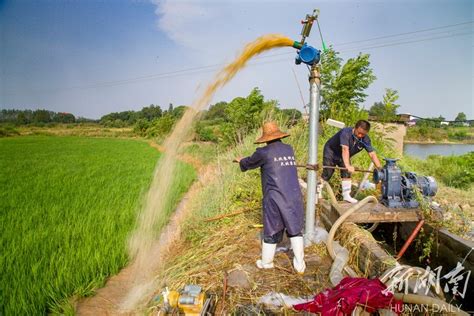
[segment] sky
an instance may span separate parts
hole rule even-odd
[[[355,57],[360,53],[368,53],[376,80],[367,90],[368,97],[362,106],[368,109],[374,102],[381,101],[386,87],[399,91],[399,112],[428,117],[441,115],[452,120],[461,111],[474,120],[474,0],[344,1],[191,0],[149,0],[70,0],[16,1],[0,0],[0,108],[41,109],[70,113],[87,118],[99,118],[106,113],[140,109],[153,103],[167,109],[170,102],[175,106],[192,104],[218,69],[233,59],[245,44],[264,34],[279,33],[299,41],[302,18],[316,8],[320,9],[320,25],[326,45],[332,45],[344,60]],[[295,50],[288,47],[271,51],[254,60],[225,87],[217,93],[212,102],[229,101],[236,97],[248,95],[253,87],[259,87],[266,99],[277,99],[282,108],[296,108],[303,111],[303,104],[309,101],[308,69],[294,64]],[[321,49],[320,37],[315,26],[307,43]],[[302,89],[302,98],[297,85]]]

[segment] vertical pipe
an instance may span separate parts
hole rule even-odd
[[[312,66],[309,79],[310,83],[310,100],[309,123],[309,155],[308,164],[313,165],[317,164],[318,144],[319,107],[320,101],[320,80],[319,65],[315,64]],[[316,205],[318,201],[316,197],[316,191],[317,177],[316,170],[308,170],[307,179],[307,194],[305,232],[305,244],[310,245],[314,234],[315,218],[315,213]]]
[[[424,223],[424,221],[423,219],[419,221],[417,225],[414,229],[409,237],[406,241],[401,249],[398,253],[396,257],[396,260],[399,260],[403,255],[406,251],[417,235],[421,229]]]

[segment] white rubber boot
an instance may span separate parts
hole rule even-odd
[[[294,255],[293,261],[293,265],[296,272],[300,274],[303,274],[305,270],[306,266],[305,262],[304,261],[304,243],[303,238],[302,236],[299,236],[295,237],[291,237],[290,240]]]
[[[344,180],[340,183],[342,183],[342,190],[343,200],[348,202],[351,203],[357,203],[358,201],[358,200],[353,198],[350,196],[352,185],[352,181],[350,180]]]
[[[263,242],[262,243],[262,258],[256,261],[256,264],[258,268],[263,269],[270,269],[274,267],[273,262],[273,260],[275,253],[276,248],[276,244],[271,244]]]

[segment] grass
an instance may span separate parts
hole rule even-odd
[[[467,190],[474,184],[474,171],[472,168],[474,165],[474,151],[466,154],[457,156],[448,156],[430,155],[427,159],[423,160],[407,156],[406,155],[400,165],[406,170],[413,169],[420,173],[420,175],[429,175],[434,177],[447,186]]]
[[[2,250],[0,256],[0,315],[39,315],[49,313],[67,313],[61,307],[69,298],[92,295],[94,289],[102,285],[107,277],[117,273],[128,262],[126,240],[133,227],[144,194],[149,186],[155,164],[160,154],[145,142],[135,140],[99,138],[27,136],[0,139],[0,218]],[[177,171],[179,175],[173,184],[170,209],[174,207],[196,176],[192,167],[180,162]]]
[[[5,137],[21,135],[22,136],[73,136],[96,137],[138,137],[133,131],[133,127],[113,128],[105,127],[97,123],[68,123],[70,124],[56,123],[41,124],[33,125],[35,124],[16,126],[10,123],[0,123],[0,138]]]
[[[473,230],[472,224],[474,220],[474,172],[472,168],[474,164],[474,151],[470,153],[458,156],[445,156],[431,155],[427,159],[423,160],[408,156],[404,156],[403,160],[399,164],[402,170],[411,171],[415,171],[418,175],[427,176],[433,176],[436,180],[438,184],[438,191],[433,200],[440,204],[443,210],[442,214],[442,218],[434,217],[430,219],[435,225],[446,228],[451,232],[467,239],[472,239],[472,235],[468,234]]]
[[[420,142],[425,143],[430,142],[441,143],[445,142],[464,143],[474,143],[474,127],[458,127],[446,126],[437,128],[433,127],[425,126],[414,126],[408,128],[404,141],[409,142]]]

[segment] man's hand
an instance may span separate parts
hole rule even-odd
[[[347,171],[350,173],[354,173],[355,172],[355,168],[351,165],[347,166]]]
[[[369,156],[377,169],[381,169],[382,167],[380,162],[375,152],[371,152],[370,151]]]
[[[233,162],[236,163],[240,163],[240,162],[242,159],[242,157],[238,157],[234,159]]]

